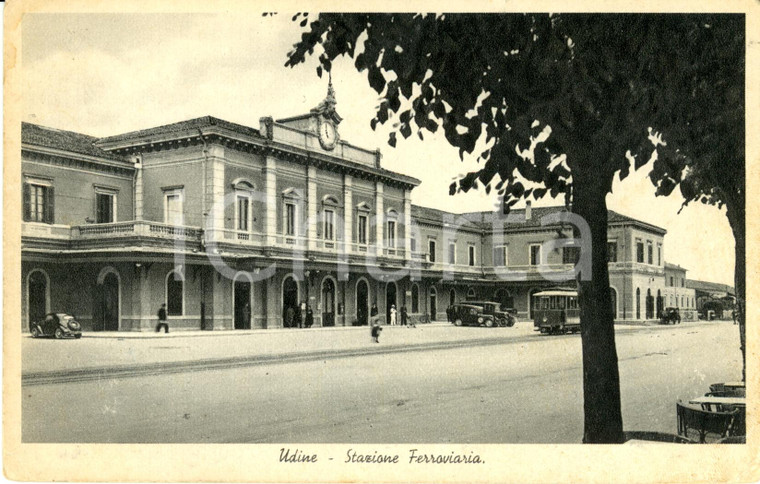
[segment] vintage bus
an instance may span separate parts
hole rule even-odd
[[[540,292],[533,295],[534,312],[534,330],[543,333],[554,334],[575,333],[580,331],[580,312],[577,291],[573,289],[553,289]]]

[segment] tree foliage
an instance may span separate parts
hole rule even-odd
[[[696,15],[582,14],[370,14],[321,14],[313,20],[305,13],[293,18],[305,27],[300,40],[289,54],[286,66],[296,66],[312,55],[319,55],[318,75],[340,56],[349,56],[381,98],[370,127],[392,122],[388,143],[394,147],[399,138],[442,130],[448,142],[463,154],[474,154],[482,164],[480,169],[461,178],[450,187],[451,194],[481,185],[501,193],[506,210],[521,199],[563,196],[566,203],[589,223],[593,244],[591,278],[580,284],[584,377],[585,442],[618,442],[622,437],[619,384],[606,255],[607,220],[605,199],[617,174],[621,180],[628,175],[632,161],[636,169],[648,163],[655,148],[651,140],[651,126],[675,141],[685,139],[681,125],[689,120],[685,87],[708,70],[712,51],[722,47],[710,44],[712,31],[703,25],[723,22],[725,17]],[[677,170],[684,154],[659,147],[655,178],[663,194],[679,182],[688,193],[689,182]],[[703,48],[709,49],[702,60],[694,53]]]

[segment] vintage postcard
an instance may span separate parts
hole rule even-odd
[[[334,3],[53,1],[11,0],[4,9],[4,165],[3,466],[6,479],[23,481],[258,482],[751,482],[760,479],[758,455],[757,208],[759,99],[760,5],[751,1],[666,4],[619,2]]]

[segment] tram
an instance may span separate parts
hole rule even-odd
[[[534,331],[539,331],[543,334],[560,334],[580,332],[580,311],[577,291],[573,289],[553,289],[536,293],[532,302],[534,306],[533,312],[534,318]]]

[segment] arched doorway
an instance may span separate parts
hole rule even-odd
[[[416,283],[412,285],[411,304],[411,313],[415,314],[419,312],[419,287]]]
[[[651,293],[651,289],[647,289],[647,294],[645,304],[646,302],[646,318],[651,320],[654,316],[654,298]]]
[[[101,272],[96,282],[93,297],[93,331],[119,331],[119,297],[120,291],[119,287],[120,283],[119,278],[113,269],[105,268]]]
[[[298,306],[298,284],[292,276],[287,276],[283,282],[282,296],[283,304],[283,327],[294,327],[296,324],[295,317]]]
[[[613,320],[617,319],[617,292],[614,287],[610,287],[611,308]]]
[[[532,321],[533,320],[534,314],[534,310],[536,306],[538,300],[533,295],[541,291],[540,289],[536,288],[535,289],[531,289],[529,292],[528,304],[529,308],[529,317]]]
[[[430,318],[431,322],[437,320],[437,293],[435,287],[430,288],[429,300]]]
[[[494,301],[500,303],[501,309],[514,308],[514,302],[513,298],[508,290],[504,289],[498,289],[495,293],[494,297]]]
[[[396,283],[391,281],[391,282],[386,283],[386,324],[390,324],[390,312],[391,306],[397,304],[397,288]]]
[[[48,304],[48,279],[46,274],[40,270],[35,270],[30,273],[28,280],[28,315],[30,321],[36,321],[42,319],[47,312]]]
[[[641,319],[640,314],[640,288],[637,288],[636,291],[636,302],[635,300],[636,306],[636,318],[637,320]]]
[[[455,305],[456,296],[456,292],[455,289],[451,288],[449,296],[450,296],[449,306],[451,306]]]
[[[658,289],[657,293],[656,302],[656,317],[660,319],[663,309],[663,298],[661,294],[661,290]]]
[[[238,330],[251,329],[251,281],[239,273],[235,278],[234,283],[233,295],[234,301],[234,329]]]
[[[361,279],[357,282],[356,291],[356,314],[358,325],[368,325],[369,307],[369,290],[367,280]]]
[[[332,278],[326,277],[322,283],[322,326],[335,326],[335,294],[336,292],[335,283]]]

